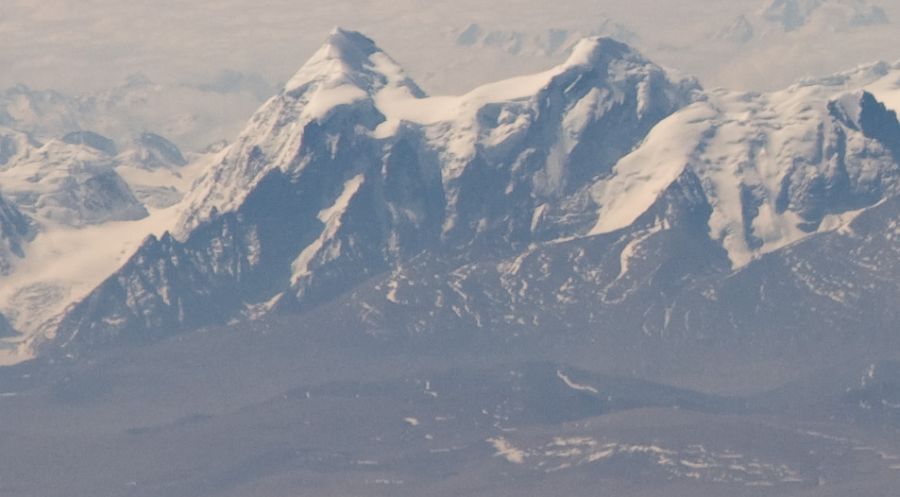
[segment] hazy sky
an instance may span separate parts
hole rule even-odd
[[[545,67],[563,58],[561,54],[536,53],[527,49],[513,55],[499,48],[475,49],[455,45],[456,35],[470,23],[477,23],[486,31],[538,35],[553,27],[588,34],[611,18],[635,33],[634,43],[654,60],[700,77],[707,86],[725,85],[752,88],[776,87],[808,74],[825,74],[877,59],[900,60],[900,0],[875,0],[888,14],[893,24],[850,28],[840,18],[849,6],[863,4],[857,0],[826,0],[826,7],[802,29],[787,34],[759,17],[766,0],[684,0],[664,2],[656,0],[523,0],[437,2],[430,0],[331,0],[127,0],[0,0],[0,88],[19,82],[38,88],[56,88],[70,91],[97,90],[120,83],[129,73],[142,72],[158,82],[206,81],[223,68],[258,73],[271,82],[284,81],[311,54],[334,25],[365,31],[407,68],[425,88],[434,92],[458,91],[486,80]],[[742,45],[715,37],[742,13],[752,22],[754,39]]]

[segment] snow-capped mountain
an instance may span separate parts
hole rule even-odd
[[[621,43],[592,38],[578,45],[567,62],[544,73],[485,86],[459,97],[427,97],[388,56],[362,35],[339,30],[287,84],[283,93],[267,102],[221,160],[203,177],[187,198],[178,236],[149,241],[127,266],[66,318],[106,335],[137,327],[143,330],[180,328],[236,317],[241,310],[250,315],[275,306],[304,308],[330,298],[421,253],[449,247],[452,256],[468,258],[524,246],[533,241],[585,229],[584,219],[572,219],[544,228],[542,215],[565,217],[573,209],[563,199],[580,196],[595,177],[608,175],[613,164],[639,142],[653,124],[692,100],[698,87],[691,81],[672,82],[664,72]]]
[[[9,348],[19,349],[21,341],[37,333],[52,329],[54,318],[69,305],[79,300],[112,272],[116,270],[149,233],[159,233],[172,227],[171,207],[181,199],[198,172],[204,168],[209,155],[191,155],[195,160],[190,164],[175,145],[159,135],[146,132],[122,145],[93,131],[77,131],[42,143],[22,131],[0,129],[0,193],[4,197],[3,248],[0,252],[0,313],[5,314],[4,328],[25,334],[8,343],[0,343],[0,355],[5,355]]]
[[[154,133],[145,132],[132,141],[129,148],[116,157],[116,172],[125,180],[140,202],[148,208],[157,209],[169,207],[180,201],[190,184],[191,174],[182,170],[189,162],[177,146],[165,138]]]
[[[145,169],[155,169],[161,167],[181,167],[188,163],[176,145],[165,138],[159,135],[152,133],[146,132],[141,134],[138,138],[134,140],[134,146],[129,152],[130,161]]]
[[[900,151],[900,129],[895,114],[867,92],[842,93],[828,84],[809,84],[766,95],[711,92],[707,101],[698,103],[656,129],[640,148],[616,165],[616,175],[595,185],[594,198],[601,207],[598,223],[593,233],[608,232],[627,226],[653,203],[653,194],[687,170],[700,177],[705,196],[713,210],[709,223],[710,235],[726,248],[735,266],[742,266],[760,252],[770,252],[821,228],[831,229],[841,220],[830,217],[868,206],[897,192],[897,158]],[[641,200],[642,190],[651,194]],[[655,168],[646,167],[655,160]]]
[[[139,74],[132,75],[123,83],[104,91],[80,95],[71,95],[52,90],[39,90],[19,85],[0,91],[0,125],[25,132],[42,141],[88,130],[110,138],[120,144],[128,143],[133,137],[152,130],[166,136],[188,151],[196,152],[219,140],[232,137],[239,129],[240,124],[267,98],[274,92],[259,76],[225,71],[212,81],[198,84],[158,84]]]
[[[863,276],[849,274],[839,283],[816,280],[819,264],[839,256],[848,232],[862,233],[861,220],[891,215],[897,191],[900,126],[895,115],[867,89],[894,75],[896,67],[880,64],[764,94],[701,90],[693,80],[678,81],[625,45],[596,37],[577,44],[567,62],[542,73],[487,85],[459,97],[427,97],[388,56],[361,34],[336,30],[322,48],[255,117],[185,199],[175,236],[150,237],[126,264],[63,317],[58,343],[98,344],[120,339],[143,340],[207,325],[257,317],[274,310],[297,312],[328,302],[334,327],[400,335],[485,330],[508,336],[566,330],[629,346],[648,340],[714,340],[792,328],[787,294],[805,295],[824,336],[834,337],[840,326],[862,326],[867,316],[847,312],[829,287],[833,283],[846,295],[865,284]],[[864,238],[858,249],[891,252],[876,239]]]
[[[344,325],[371,330],[396,330],[416,334],[459,329],[504,330],[511,335],[549,330],[590,330],[591,339],[631,345],[637,340],[726,340],[731,336],[776,349],[780,345],[805,343],[812,335],[837,340],[851,329],[868,328],[858,341],[884,339],[894,316],[892,307],[882,303],[898,295],[894,275],[897,258],[894,242],[898,166],[896,156],[900,128],[896,115],[867,92],[847,91],[849,75],[762,96],[715,91],[659,123],[637,149],[617,162],[610,177],[595,182],[591,188],[596,225],[584,235],[532,246],[507,258],[481,260],[448,269],[425,260],[415,261],[353,292],[336,314],[360,317]]]
[[[147,212],[134,196],[128,186],[115,171],[113,158],[102,147],[111,146],[111,142],[101,142],[102,137],[82,135],[78,138],[68,134],[65,140],[52,140],[39,146],[25,149],[14,162],[8,161],[0,173],[0,189],[20,209],[43,222],[68,226],[82,226],[116,220],[133,220],[146,216]]]
[[[182,170],[188,163],[177,146],[160,135],[145,132],[124,145],[123,150],[113,140],[92,131],[76,131],[41,144],[25,132],[3,129],[0,133],[0,149],[2,153],[0,167],[0,188],[19,208],[44,224],[78,227],[116,221],[141,219],[149,214],[147,210],[167,207],[179,201],[187,187]]]

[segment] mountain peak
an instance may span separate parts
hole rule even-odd
[[[374,41],[363,34],[359,32],[344,29],[340,27],[334,27],[330,33],[326,41],[325,46],[329,46],[339,50],[346,54],[362,53],[368,56],[375,52],[380,50]]]
[[[371,94],[387,86],[407,87],[414,95],[420,96],[424,93],[408,78],[402,68],[378,47],[374,41],[361,33],[334,27],[323,44],[315,53],[288,82],[285,87],[285,92],[290,95],[298,95],[313,87],[328,89],[343,87],[355,88]]]
[[[588,37],[581,40],[575,44],[570,55],[565,64],[567,66],[575,66],[584,65],[595,66],[607,63],[611,60],[624,59],[643,58],[637,52],[627,45],[611,38],[603,37]]]

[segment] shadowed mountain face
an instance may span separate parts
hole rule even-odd
[[[24,246],[34,235],[31,221],[0,195],[0,277],[8,275],[13,265],[24,257]],[[5,317],[0,313],[0,337],[4,337],[14,335],[14,330]]]
[[[116,155],[117,151],[115,143],[110,139],[96,133],[89,131],[79,131],[66,134],[62,139],[63,142],[74,145],[85,145],[89,147],[105,153],[109,155]]]
[[[29,219],[20,212],[0,195],[0,275],[5,275],[16,258],[24,257],[23,247],[29,238],[33,236],[32,229]]]

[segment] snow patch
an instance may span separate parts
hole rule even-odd
[[[488,438],[487,440],[495,449],[494,457],[502,457],[512,464],[524,464],[527,454],[513,445],[503,437]]]
[[[556,370],[556,374],[559,379],[562,380],[565,385],[574,390],[584,392],[588,392],[596,395],[600,392],[595,388],[589,385],[577,383],[574,381],[560,370]]]
[[[643,145],[619,161],[615,166],[611,177],[596,183],[591,192],[594,202],[600,206],[597,222],[589,234],[593,235],[612,232],[630,225],[655,202],[658,197],[681,173],[695,155],[704,135],[717,114],[707,103],[701,102],[692,105],[662,121],[650,132]]]
[[[300,280],[307,277],[311,274],[309,266],[315,256],[320,253],[326,242],[334,237],[341,225],[341,219],[349,205],[350,201],[357,192],[364,181],[364,175],[360,174],[344,182],[343,190],[332,205],[320,211],[316,217],[325,225],[319,237],[304,249],[292,263],[292,284],[296,285]]]

